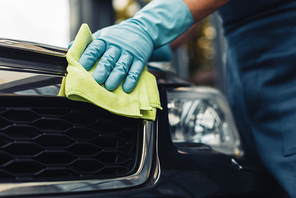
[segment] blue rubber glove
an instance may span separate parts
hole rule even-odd
[[[114,90],[121,82],[126,76],[126,78],[123,84],[123,89],[126,93],[132,91],[136,85],[143,69],[154,50],[172,41],[187,30],[194,24],[194,20],[189,9],[183,1],[184,0],[153,0],[131,18],[120,23],[100,30],[94,34],[96,38],[92,43],[90,43],[80,58],[79,63],[87,69],[87,70],[91,68],[97,59],[101,58],[93,74],[93,78],[100,84],[105,83],[105,88],[109,90]]]

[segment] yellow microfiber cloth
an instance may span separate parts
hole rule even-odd
[[[67,75],[63,79],[59,94],[59,96],[65,96],[73,100],[88,102],[94,104],[115,114],[128,117],[145,119],[147,120],[154,121],[156,117],[156,108],[161,109],[158,89],[155,77],[150,73],[148,72],[147,67],[145,67],[134,90],[129,93],[125,93],[122,89],[122,83],[112,92],[105,89],[103,85],[99,85],[92,76],[95,69],[94,65],[88,72],[78,62],[82,54],[87,46],[94,38],[87,24],[82,24],[72,46],[69,50],[66,56],[68,62]],[[93,64],[97,65],[97,63]]]

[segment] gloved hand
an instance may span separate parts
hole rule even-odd
[[[123,89],[125,92],[129,92],[133,90],[137,83],[143,68],[148,60],[153,50],[172,41],[184,32],[194,24],[194,20],[189,9],[183,1],[184,0],[153,0],[131,18],[120,23],[100,30],[93,35],[97,38],[86,48],[80,59],[79,63],[88,70],[93,66],[97,59],[101,58],[93,74],[93,78],[100,84],[105,83],[105,88],[109,90],[114,90],[121,82],[126,76],[126,78],[123,84]]]
[[[100,84],[105,83],[105,88],[108,90],[114,90],[120,83],[125,76],[127,78],[123,84],[123,90],[126,92],[131,92],[137,83],[143,68],[148,60],[154,48],[154,45],[152,41],[148,36],[144,35],[142,30],[132,23],[126,25],[127,21],[122,22],[122,23],[105,28],[94,34],[94,36],[100,35],[93,42],[89,44],[85,51],[78,62],[88,70],[95,63],[98,58],[101,58],[93,74],[93,78]]]

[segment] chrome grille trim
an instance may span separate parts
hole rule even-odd
[[[136,173],[132,175],[124,177],[112,179],[88,180],[67,181],[51,182],[38,182],[16,183],[4,183],[0,184],[0,196],[15,196],[28,195],[60,193],[80,192],[89,191],[108,190],[128,188],[140,185],[147,181],[150,175],[153,162],[154,151],[155,141],[157,131],[156,126],[156,122],[146,122],[143,131],[143,145],[141,161],[140,165]],[[160,172],[158,155],[156,152],[156,168],[153,177],[155,181],[158,179]]]

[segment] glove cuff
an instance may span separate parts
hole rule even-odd
[[[159,47],[168,43],[175,39],[187,30],[194,24],[194,20],[192,15],[189,9],[185,3],[181,0],[153,0],[138,12],[136,13],[134,17],[129,19],[131,23],[135,23],[138,25],[149,35],[153,42],[155,48],[159,48]]]

